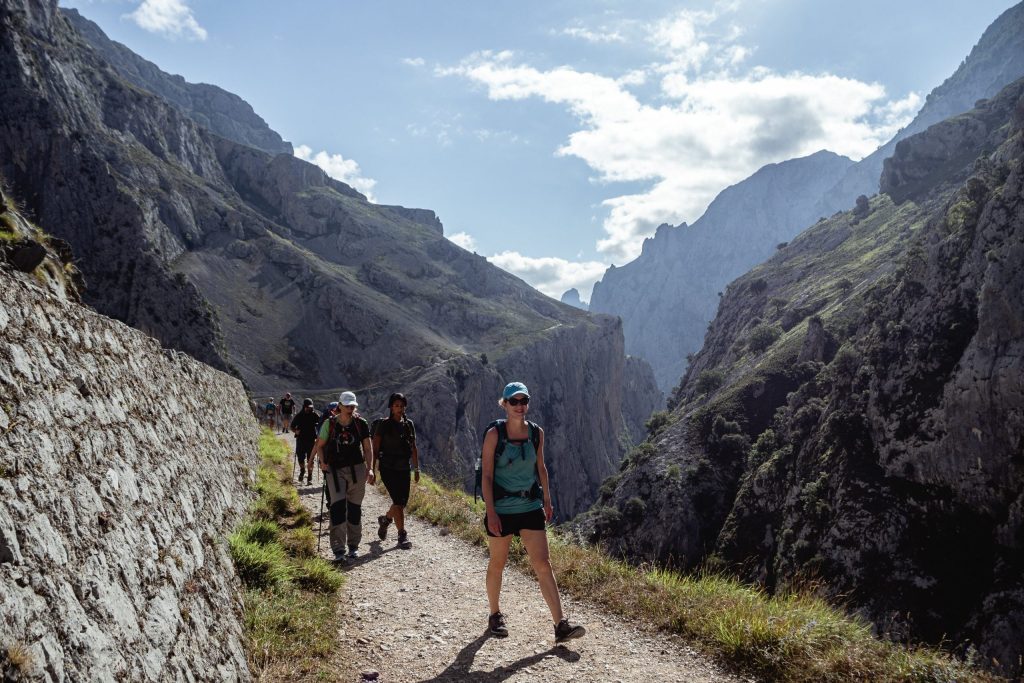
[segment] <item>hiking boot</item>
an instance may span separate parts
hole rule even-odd
[[[586,631],[582,625],[571,624],[567,619],[563,619],[554,627],[555,635],[555,642],[560,643],[565,641],[583,636]]]
[[[391,523],[392,520],[385,516],[383,515],[378,517],[378,522],[379,526],[377,534],[380,540],[386,540],[388,527]]]
[[[302,481],[305,477],[305,469],[301,470],[300,471],[298,479],[298,483],[301,485]]]
[[[310,472],[310,474],[307,478],[306,482],[307,486],[313,485],[312,484],[312,475]]]
[[[344,550],[339,549],[334,551],[334,562],[339,565],[343,566],[348,564],[345,554]]]
[[[499,611],[490,615],[488,620],[489,626],[489,632],[492,636],[499,637],[508,637],[508,631],[504,614]]]
[[[398,537],[397,544],[399,548],[404,549],[410,549],[412,545],[411,541],[408,540],[408,534],[404,529],[398,532]]]
[[[358,556],[358,546],[349,546],[347,556],[350,559],[356,559]]]

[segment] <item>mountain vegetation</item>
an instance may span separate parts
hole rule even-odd
[[[624,556],[680,567],[725,566],[775,592],[808,580],[857,609],[889,637],[947,644],[1006,674],[1019,675],[1024,630],[1023,453],[1024,366],[1024,83],[1021,79],[966,114],[950,118],[898,143],[883,172],[880,194],[867,199],[867,207],[838,214],[807,229],[767,261],[727,286],[704,343],[669,401],[670,411],[651,423],[649,440],[632,451],[580,526],[581,533]]]

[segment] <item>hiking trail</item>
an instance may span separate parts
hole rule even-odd
[[[555,646],[552,621],[533,575],[506,567],[502,592],[502,610],[506,615],[510,635],[502,640],[487,635],[488,606],[485,589],[486,551],[408,513],[405,524],[414,547],[408,550],[397,549],[395,527],[391,525],[385,542],[377,538],[377,519],[391,504],[387,495],[368,485],[362,509],[363,531],[358,558],[342,569],[348,578],[339,595],[350,615],[338,637],[347,641],[356,654],[355,671],[378,671],[381,683],[483,683],[543,681],[586,683],[640,683],[661,682],[742,683],[743,679],[723,672],[716,664],[675,637],[648,629],[562,593],[565,614],[588,629],[585,637]],[[311,486],[299,486],[300,499],[313,514],[315,534],[319,525],[321,487],[318,475]],[[329,520],[326,510],[319,555],[331,560],[328,534]],[[294,440],[290,435],[278,435],[294,454]]]

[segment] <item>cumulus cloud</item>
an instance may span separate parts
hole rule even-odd
[[[357,162],[351,159],[346,159],[340,154],[331,154],[325,151],[321,151],[314,154],[312,149],[306,145],[299,145],[294,148],[294,153],[297,158],[317,165],[331,177],[348,185],[365,195],[369,201],[376,202],[372,190],[378,181],[363,176],[360,168]]]
[[[416,57],[414,58],[403,58],[402,63],[410,66],[417,67],[421,67],[425,65],[425,60],[421,57]]]
[[[609,196],[603,203],[607,213],[597,248],[608,260],[620,262],[637,256],[643,241],[660,224],[695,220],[720,190],[747,177],[763,165],[826,149],[858,159],[870,153],[910,119],[921,103],[916,94],[892,101],[881,85],[827,73],[777,72],[762,66],[744,67],[755,50],[736,43],[744,33],[722,17],[735,7],[721,3],[712,11],[682,10],[647,26],[647,38],[662,60],[619,78],[565,66],[539,70],[508,51],[474,53],[456,65],[434,69],[437,76],[462,78],[484,87],[491,101],[537,98],[568,109],[580,124],[555,153],[579,158],[590,166],[598,183],[648,182],[643,192]],[[650,75],[658,88],[644,100],[626,89],[642,82]]]
[[[207,37],[207,32],[194,17],[191,9],[184,0],[145,0],[132,12],[123,16],[131,20],[144,30],[155,33],[161,33],[173,38],[183,37],[187,39],[204,41]]]
[[[446,235],[447,239],[466,250],[471,251],[476,251],[476,246],[475,239],[469,234],[465,232],[460,232],[449,235]]]
[[[529,257],[515,251],[505,251],[489,257],[491,263],[521,278],[543,293],[557,299],[567,290],[574,287],[579,290],[582,299],[589,301],[594,283],[602,277],[607,265],[596,261],[583,261],[577,262],[555,257]]]

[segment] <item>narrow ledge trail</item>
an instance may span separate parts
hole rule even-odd
[[[376,671],[382,683],[484,683],[540,681],[587,683],[744,683],[744,679],[729,674],[677,638],[645,628],[615,615],[606,614],[600,607],[562,594],[563,606],[570,618],[586,626],[586,636],[556,646],[551,619],[534,577],[509,566],[504,573],[501,608],[507,617],[509,636],[501,640],[487,635],[488,606],[485,589],[486,551],[409,514],[405,524],[414,547],[408,550],[397,549],[394,525],[383,542],[377,538],[377,517],[387,510],[391,499],[369,485],[362,507],[363,533],[358,558],[342,569],[348,578],[340,593],[349,615],[338,637],[347,641],[357,654],[355,671]],[[300,498],[313,515],[315,534],[320,522],[321,489],[316,475],[311,486],[299,486]],[[331,560],[328,534],[329,518],[325,512],[319,555]],[[290,435],[279,435],[293,453],[294,442]]]

